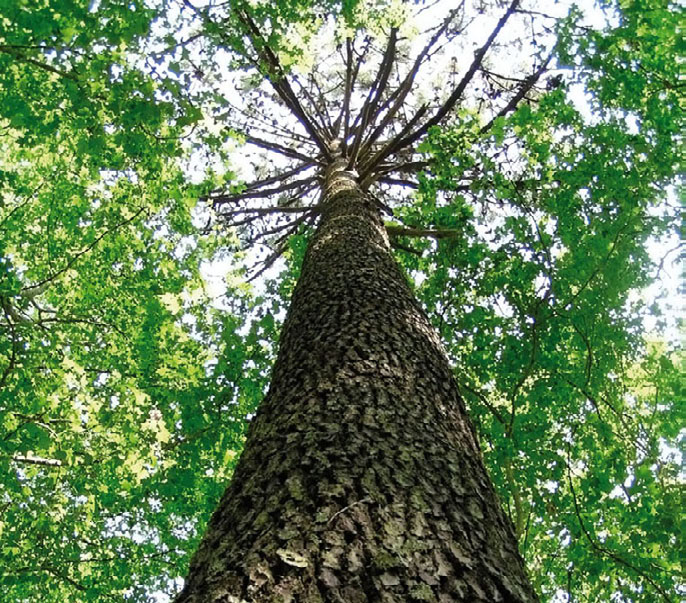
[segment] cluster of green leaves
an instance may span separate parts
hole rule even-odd
[[[526,104],[508,118],[500,118],[488,136],[480,135],[478,118],[466,112],[453,130],[435,130],[424,148],[434,159],[431,178],[425,177],[416,203],[397,212],[406,223],[457,231],[461,235],[423,244],[423,254],[401,254],[402,263],[422,279],[419,294],[433,316],[457,368],[458,379],[484,443],[486,462],[513,520],[534,581],[546,599],[563,592],[576,601],[673,601],[685,586],[679,578],[684,544],[681,512],[684,484],[679,464],[684,452],[684,380],[678,350],[645,340],[643,320],[657,309],[647,306],[639,293],[655,271],[645,244],[677,227],[679,206],[670,208],[663,189],[684,163],[678,136],[683,127],[676,67],[669,53],[676,53],[676,21],[666,5],[644,13],[638,2],[622,14],[620,26],[605,32],[579,32],[571,20],[561,26],[559,62],[574,61],[579,78],[546,93],[533,105]],[[585,87],[593,112],[586,120],[575,107],[570,91]],[[459,187],[471,179],[467,192]]]
[[[96,12],[85,2],[46,2],[5,2],[0,8],[0,457],[0,589],[4,601],[146,600],[153,591],[172,591],[170,581],[183,574],[203,526],[229,478],[245,432],[245,419],[262,395],[268,349],[259,341],[274,335],[260,320],[246,326],[252,301],[238,282],[232,288],[233,307],[216,310],[200,272],[204,263],[217,260],[235,246],[224,232],[200,233],[192,214],[204,185],[190,186],[177,161],[184,151],[178,139],[183,103],[165,100],[159,84],[132,62],[140,36],[150,30],[153,13],[141,3],[100,2]]]

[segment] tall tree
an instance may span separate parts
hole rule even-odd
[[[268,395],[254,421],[245,455],[196,559],[182,599],[226,595],[258,600],[269,596],[426,599],[531,598],[515,545],[482,468],[454,378],[475,419],[492,477],[530,567],[536,590],[546,598],[670,600],[679,592],[676,529],[680,480],[672,447],[679,442],[679,379],[668,348],[641,345],[640,314],[631,291],[648,282],[647,240],[671,225],[678,208],[653,206],[680,163],[679,11],[667,2],[607,4],[592,22],[577,11],[553,16],[531,2],[409,5],[395,2],[161,3],[154,7],[105,2],[84,6],[45,1],[38,12],[14,3],[3,9],[4,180],[2,305],[8,338],[1,349],[3,462],[11,471],[4,487],[3,585],[13,600],[90,600],[121,596],[143,600],[171,586],[235,462],[245,423],[263,392],[267,364],[284,302],[298,280]],[[220,254],[235,264],[237,247],[259,244],[269,253],[253,262],[252,279],[286,259],[284,278],[251,302],[240,280],[231,277],[223,312],[210,311],[199,268]],[[199,194],[211,203],[219,221],[192,209]],[[212,167],[198,186],[185,181],[202,162]],[[445,341],[452,372],[429,321]]]
[[[269,391],[249,431],[245,449],[231,483],[211,521],[179,601],[261,600],[344,601],[390,600],[535,601],[521,561],[512,527],[502,512],[483,465],[478,443],[441,343],[393,259],[379,207],[362,193],[357,172],[346,170],[350,158],[337,156],[332,148],[332,163],[326,167],[318,230],[311,240],[280,339],[280,350]]]
[[[380,184],[419,188],[439,212],[444,207],[454,225],[459,210],[469,213],[462,198],[432,198],[426,185],[412,177],[428,167],[416,149],[446,153],[432,167],[448,191],[499,190],[503,170],[484,142],[494,129],[498,144],[506,138],[501,129],[508,114],[517,112],[512,126],[531,128],[522,143],[511,142],[507,194],[517,196],[508,219],[524,227],[535,223],[543,259],[532,307],[525,308],[531,326],[520,356],[525,360],[507,395],[511,407],[494,413],[509,440],[524,429],[531,406],[523,393],[539,350],[537,328],[550,328],[557,304],[568,310],[580,293],[579,287],[566,291],[554,282],[553,252],[543,231],[547,205],[564,201],[564,190],[554,190],[558,180],[583,178],[583,164],[577,160],[572,171],[562,167],[550,150],[556,136],[539,132],[530,118],[532,102],[539,102],[547,118],[574,127],[574,112],[561,116],[563,97],[553,92],[541,99],[540,81],[550,68],[554,50],[544,28],[517,0],[505,5],[470,59],[455,75],[445,91],[419,99],[416,86],[439,45],[452,41],[464,30],[464,6],[452,7],[428,29],[421,44],[402,48],[403,14],[375,20],[380,35],[359,35],[353,25],[339,40],[340,62],[329,58],[311,69],[303,82],[299,74],[288,74],[283,57],[295,52],[280,36],[278,13],[237,5],[221,22],[231,21],[240,34],[242,58],[256,67],[265,80],[254,80],[256,99],[236,109],[247,118],[240,126],[247,142],[291,159],[294,164],[234,193],[219,191],[211,197],[232,225],[253,223],[250,213],[279,212],[300,216],[291,223],[268,230],[284,232],[266,262],[268,267],[287,245],[287,236],[315,214],[320,220],[305,255],[280,342],[280,351],[265,401],[260,406],[235,475],[211,522],[178,601],[222,600],[532,600],[510,533],[498,518],[498,505],[478,466],[478,446],[470,435],[472,428],[430,326],[390,257],[388,234],[462,239],[466,231],[456,228],[427,228],[427,213],[421,217],[425,228],[405,224],[382,227],[382,214],[393,215],[399,204],[392,194],[368,193]],[[531,55],[524,73],[495,74],[487,65],[508,22],[523,14],[531,20]],[[256,107],[266,84],[297,121],[295,130],[284,130],[284,121],[262,128],[268,135],[254,136]],[[637,218],[614,219],[606,232],[611,254],[645,219],[639,194],[627,210]],[[615,144],[623,137],[622,125],[611,119],[595,131],[586,129],[586,143],[600,148],[610,136]],[[475,111],[464,113],[443,138],[437,128],[450,123],[458,106],[469,104],[470,88],[495,89],[490,95],[471,89],[471,99],[478,101]],[[256,208],[250,201],[278,193],[288,195],[275,206]],[[524,532],[524,511],[515,491],[514,516],[519,534]],[[657,592],[668,595],[648,574],[632,566]],[[557,52],[564,58],[570,38],[563,31]],[[589,335],[571,319],[569,322],[590,349]],[[547,89],[564,87],[561,75],[548,80]],[[204,21],[218,22],[211,7],[200,13]],[[555,169],[555,176],[536,172],[539,162]],[[505,473],[512,479],[514,459],[506,454]],[[581,390],[573,375],[554,375]],[[307,191],[318,185],[316,201],[308,203]],[[525,301],[525,290],[513,292],[519,305]],[[342,15],[349,26],[355,23],[355,12]],[[567,227],[564,214],[557,212],[560,230]],[[597,275],[597,265],[581,290]]]

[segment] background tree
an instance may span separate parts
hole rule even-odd
[[[316,173],[339,115],[349,115],[349,136],[340,136],[363,178],[375,174],[374,197],[394,211],[387,228],[458,369],[456,375],[481,435],[492,476],[514,523],[537,585],[547,599],[565,591],[578,600],[673,600],[679,588],[678,465],[683,386],[666,347],[642,345],[641,317],[649,311],[634,294],[651,274],[644,241],[670,225],[679,208],[655,204],[679,165],[680,95],[678,72],[680,10],[666,3],[607,5],[607,24],[594,26],[573,11],[567,19],[552,19],[527,5],[476,5],[435,12],[425,25],[410,15],[429,11],[420,5],[279,3],[279,7],[101,4],[90,7],[47,2],[36,7],[2,6],[3,182],[3,348],[1,405],[3,432],[3,585],[11,600],[95,600],[122,595],[141,599],[184,572],[187,557],[232,468],[244,429],[242,420],[260,399],[279,313],[296,277],[308,229],[315,222]],[[198,270],[207,258],[238,249],[238,243],[268,242],[268,253],[251,275],[285,255],[285,278],[255,298],[234,277],[220,313],[211,309]],[[219,232],[190,209],[202,194],[212,198],[234,236]],[[224,172],[232,148],[242,141],[266,153],[254,155],[255,171],[243,165]],[[204,162],[220,170],[193,186],[180,158],[190,151],[192,167]],[[569,97],[583,85],[593,113],[581,114]],[[520,65],[502,61],[517,44],[525,51]],[[416,71],[413,62],[434,34],[440,34]],[[507,20],[485,48],[488,33],[507,14]],[[328,60],[315,60],[314,49],[324,49]]]

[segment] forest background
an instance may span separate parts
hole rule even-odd
[[[339,109],[342,85],[325,94],[314,85],[336,80],[335,53],[345,56],[345,36],[352,36],[361,54],[358,88],[363,100],[371,89],[392,28],[399,28],[407,55],[441,23],[440,3],[287,1],[272,5],[260,3],[1,1],[0,16],[0,588],[6,601],[162,600],[177,591],[202,530],[233,472],[249,422],[268,384],[280,326],[316,216],[316,181],[281,180],[282,190],[250,186],[283,173],[288,160],[314,158],[312,138],[267,85],[267,67],[250,55],[242,13],[249,16],[312,112],[322,111],[319,95]],[[684,594],[684,358],[674,318],[661,312],[652,283],[684,257],[679,172],[683,165],[683,9],[668,1],[620,1],[579,8],[521,3],[501,37],[481,56],[462,97],[405,159],[422,165],[413,173],[387,173],[372,193],[389,210],[387,226],[399,260],[443,340],[479,434],[487,466],[513,524],[535,586],[547,601],[675,601]],[[411,102],[435,109],[470,70],[475,54],[510,2],[463,2],[428,75],[412,77]],[[398,134],[411,115],[396,118]]]

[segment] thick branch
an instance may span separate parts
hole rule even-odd
[[[460,382],[460,387],[464,388],[476,396],[488,409],[498,421],[500,423],[504,425],[505,424],[505,420],[503,416],[493,404],[488,400],[487,396],[477,389],[473,388],[466,383]]]
[[[300,122],[315,142],[326,159],[330,159],[328,148],[318,129],[313,123],[299,101],[286,77],[285,73],[278,58],[263,39],[257,26],[247,13],[239,10],[238,14],[239,18],[247,27],[250,32],[251,40],[256,51],[274,71],[274,75],[268,75],[269,82],[282,100]]]
[[[393,225],[386,225],[386,230],[390,236],[421,237],[428,237],[436,239],[448,239],[457,238],[461,235],[463,231],[459,229],[424,229]]]
[[[417,57],[411,69],[407,75],[396,90],[397,96],[395,102],[388,110],[379,124],[368,137],[365,143],[365,147],[369,147],[377,140],[384,130],[393,119],[402,106],[406,98],[413,86],[417,74],[426,57],[433,47],[443,34],[462,8],[463,2],[458,7],[450,11],[446,18],[421,51]]]
[[[19,455],[14,455],[10,458],[15,462],[27,464],[41,465],[42,466],[58,467],[62,465],[62,460],[39,457]]]
[[[415,255],[421,257],[422,255],[422,251],[413,248],[409,246],[404,245],[400,243],[395,239],[391,239],[390,243],[392,248],[401,251]]]
[[[11,335],[11,354],[7,365],[4,369],[0,378],[0,389],[3,388],[9,376],[14,369],[16,365],[18,348],[19,346],[17,339],[16,329],[14,324],[11,320],[9,312],[9,304],[0,304],[7,319]]]
[[[46,71],[59,75],[59,76],[73,81],[78,82],[79,78],[74,74],[59,69],[48,64],[24,55],[22,52],[18,51],[16,47],[5,45],[0,45],[0,52],[3,52],[12,56],[20,61],[36,66]]]
[[[380,67],[373,85],[371,88],[360,113],[361,117],[357,133],[351,150],[348,167],[350,169],[354,166],[362,141],[363,135],[369,124],[373,122],[378,104],[379,100],[385,89],[391,72],[396,52],[397,28],[392,28],[387,47],[383,56]]]

